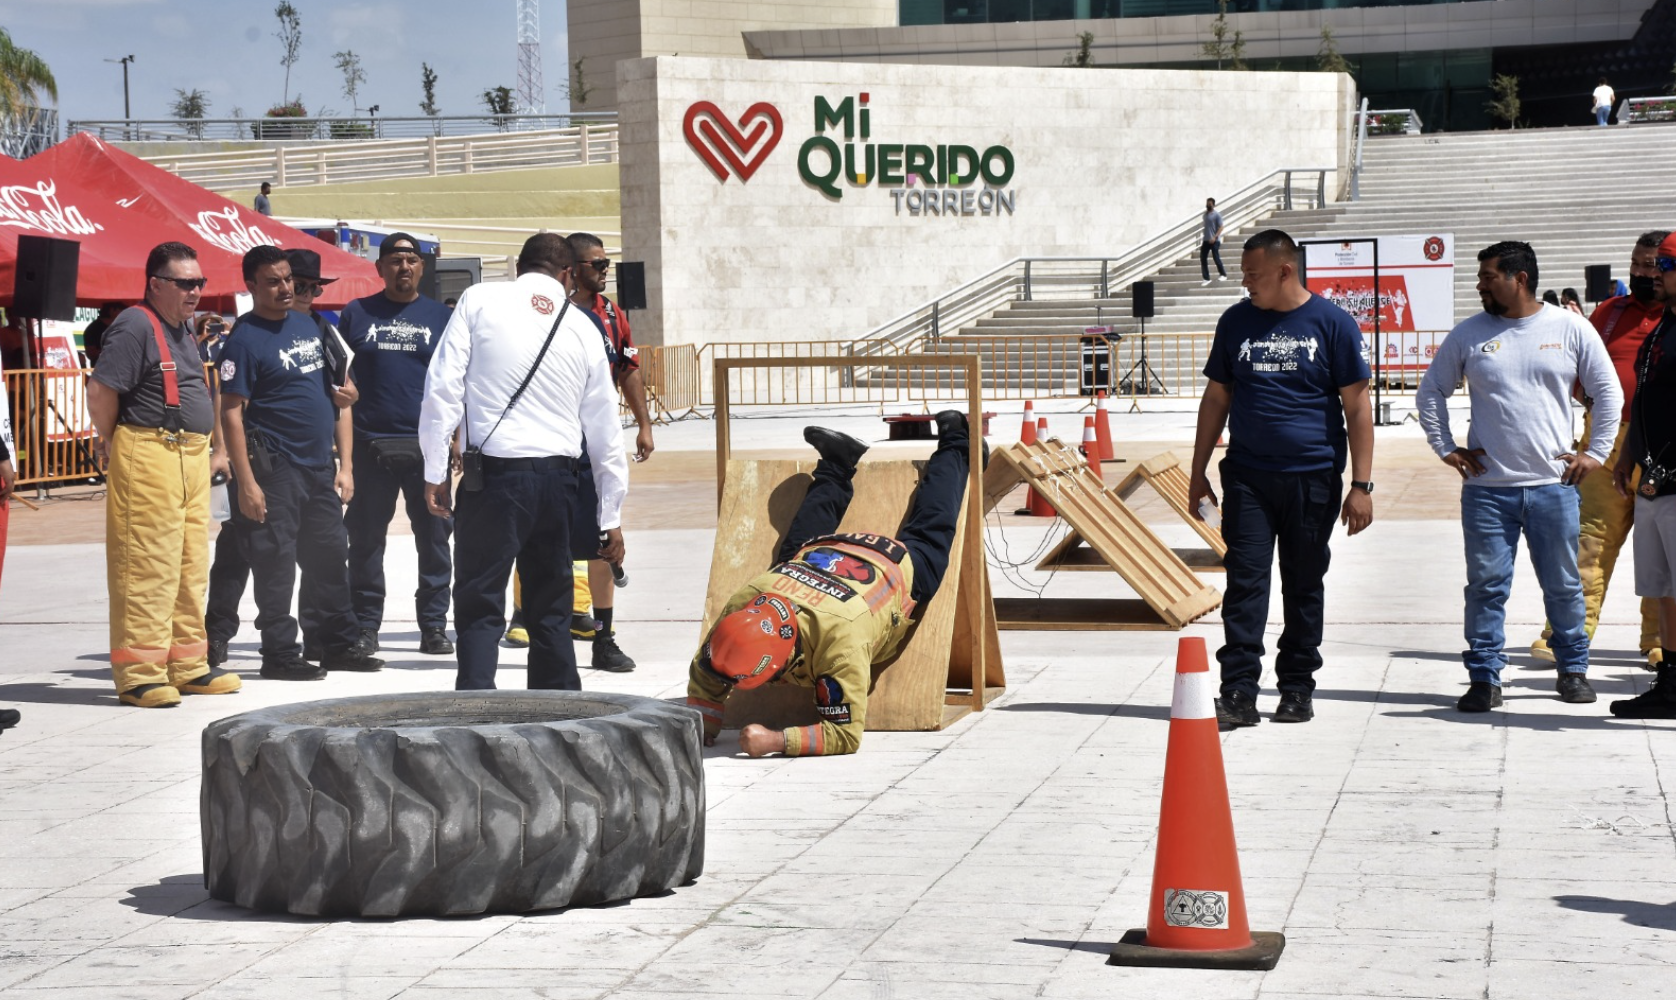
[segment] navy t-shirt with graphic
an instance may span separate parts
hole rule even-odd
[[[316,469],[333,465],[335,409],[330,397],[320,330],[311,316],[289,311],[283,320],[267,320],[253,313],[242,316],[222,348],[218,370],[222,392],[248,399],[244,417],[245,427],[260,430],[272,450],[297,465]]]
[[[452,313],[444,304],[423,296],[409,303],[397,303],[381,293],[349,302],[340,316],[339,329],[354,354],[352,371],[360,397],[352,410],[356,435],[363,437],[416,436],[428,365],[437,342]]]
[[[1290,312],[1263,310],[1244,299],[1222,315],[1203,374],[1231,389],[1228,459],[1242,466],[1278,472],[1342,471],[1347,456],[1347,437],[1339,390],[1370,377],[1358,326],[1347,312],[1313,293],[1307,302]]]

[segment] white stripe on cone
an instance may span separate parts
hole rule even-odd
[[[1194,671],[1176,674],[1171,714],[1171,718],[1187,720],[1215,718],[1214,698],[1217,690],[1216,675],[1208,671]]]

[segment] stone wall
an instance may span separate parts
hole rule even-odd
[[[1347,166],[1355,87],[1348,76],[1313,73],[1045,69],[875,65],[659,57],[620,64],[621,172],[624,259],[646,261],[649,308],[635,323],[637,338],[647,343],[853,338],[1017,256],[1114,256],[1201,210],[1205,196],[1224,197],[1282,167]],[[781,139],[745,181],[705,142],[728,176],[722,181],[683,135],[689,108],[707,101],[734,123],[759,101],[771,105],[781,120]],[[885,150],[892,145],[923,146],[921,176],[911,185],[893,176],[837,179],[834,196],[800,175],[800,150],[813,138],[841,150],[847,145],[841,124],[816,132],[817,98],[837,112],[850,98],[859,173],[870,145],[906,161],[915,152]],[[987,157],[992,182],[943,183],[953,145]],[[739,159],[754,160],[772,129],[765,110],[743,124],[747,138],[760,126],[764,134]],[[721,132],[713,113],[694,118],[694,130]],[[810,173],[829,173],[827,153],[809,154]],[[971,172],[966,157],[956,155],[953,166]],[[861,137],[864,94],[869,135]]]
[[[590,91],[585,106],[576,106],[575,110],[606,111],[617,109],[615,66],[619,60],[662,55],[744,57],[758,54],[748,50],[743,32],[887,27],[896,25],[898,0],[569,0],[567,10],[571,62],[583,57],[585,82]]]

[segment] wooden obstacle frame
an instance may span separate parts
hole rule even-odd
[[[1140,463],[1110,491],[1125,503],[1144,486],[1152,488],[1166,503],[1206,544],[1203,548],[1178,547],[1172,550],[1189,568],[1197,572],[1225,572],[1224,562],[1227,546],[1219,529],[1193,517],[1189,501],[1190,479],[1174,452],[1165,452]],[[1109,568],[1094,550],[1088,547],[1080,533],[1073,530],[1047,553],[1035,568],[1042,571],[1104,570]]]
[[[1056,438],[1043,442],[1009,444],[996,449],[983,483],[986,514],[1020,483],[1028,483],[1051,503],[1079,541],[1089,544],[1088,568],[1113,569],[1137,594],[1138,598],[1056,598],[996,599],[995,604],[1000,629],[1067,630],[1179,630],[1221,604],[1220,593],[1202,582],[1178,555],[1135,515],[1115,492],[1108,490],[1080,453]]]
[[[917,622],[894,658],[874,665],[865,728],[880,731],[930,731],[942,729],[970,712],[979,711],[1004,691],[1005,679],[982,539],[982,516],[974,516],[974,498],[982,496],[982,436],[971,434],[971,473],[946,573],[936,595],[916,610]],[[701,634],[706,635],[733,592],[769,567],[811,482],[815,460],[733,460],[728,402],[729,374],[736,369],[878,366],[880,361],[831,356],[792,358],[717,358],[714,370],[717,433],[718,523]],[[855,496],[838,530],[892,533],[900,528],[909,511],[923,461],[862,461],[854,478]],[[734,691],[728,699],[724,725],[733,729],[753,722],[779,729],[818,722],[811,690],[797,685],[771,684],[749,691]],[[982,427],[978,358],[906,355],[888,358],[890,368],[963,368],[972,428]]]

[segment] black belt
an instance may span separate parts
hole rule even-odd
[[[482,460],[484,472],[502,472],[565,471],[576,471],[579,467],[580,459],[568,456],[550,456],[515,458],[488,456],[483,456]]]

